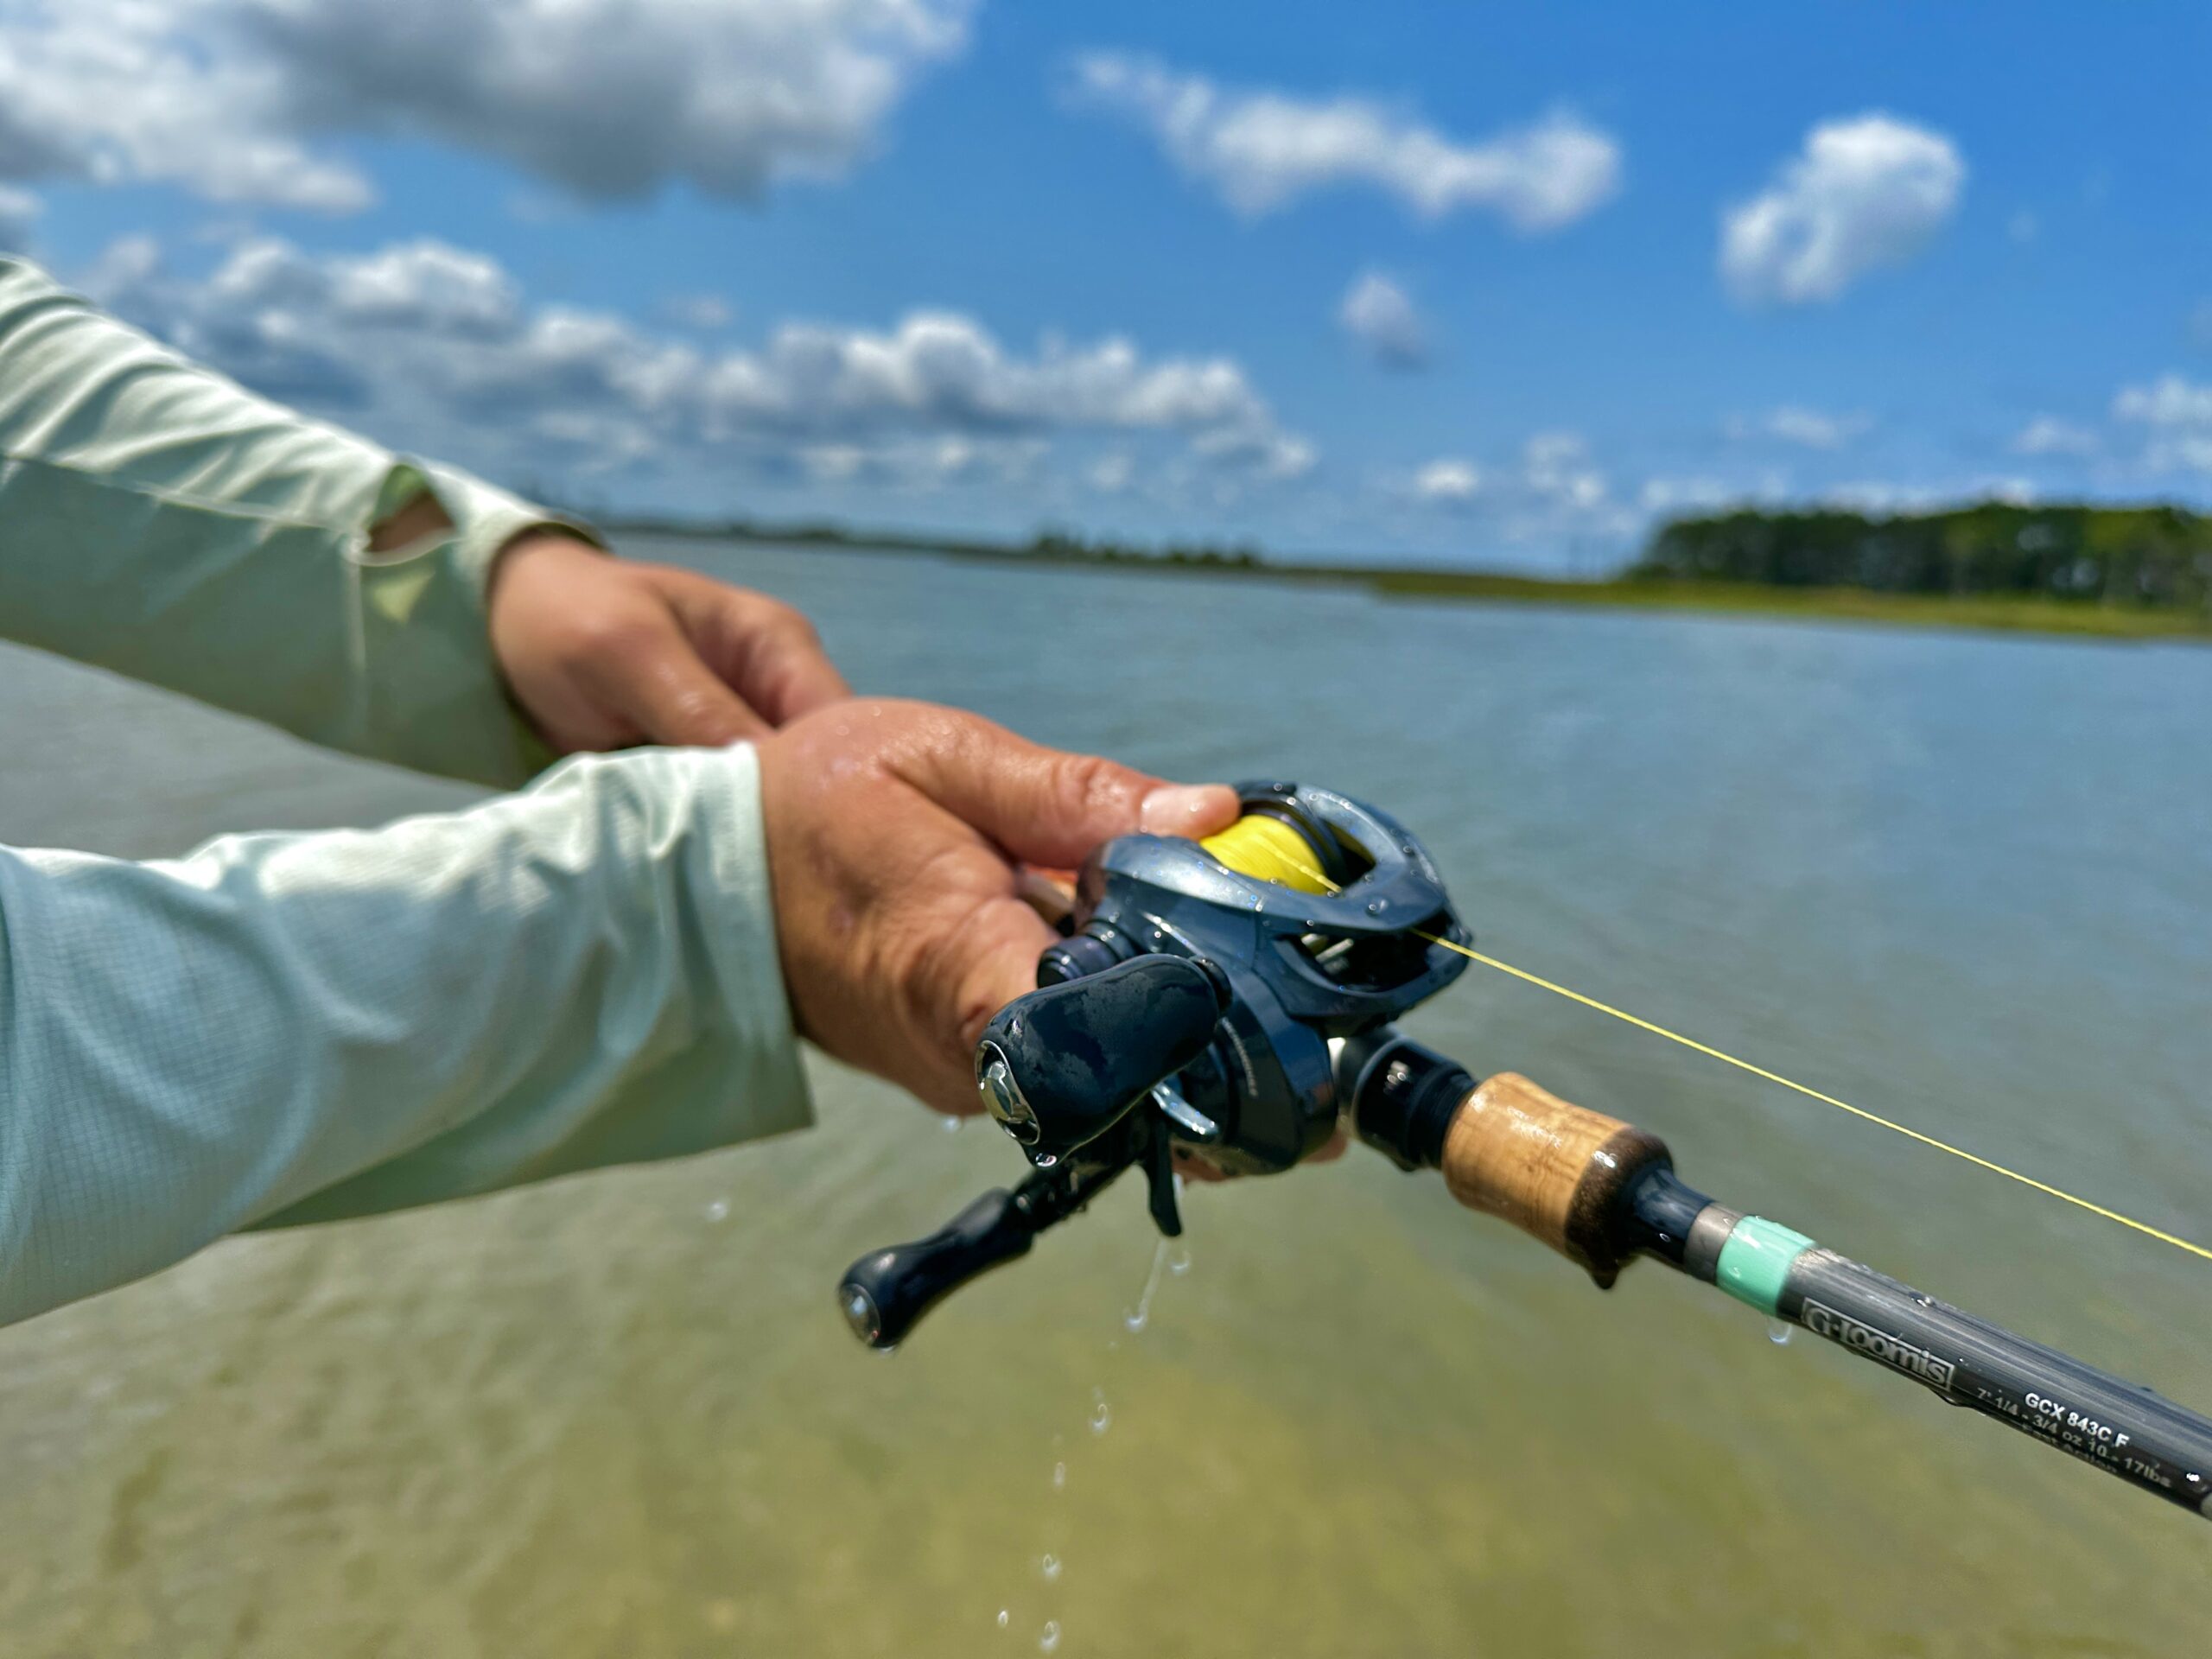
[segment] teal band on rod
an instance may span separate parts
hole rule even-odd
[[[1789,1228],[1753,1215],[1740,1219],[1723,1244],[1717,1261],[1716,1282],[1727,1294],[1769,1315],[1777,1314],[1780,1296],[1791,1266],[1801,1253],[1814,1245],[1814,1240]]]

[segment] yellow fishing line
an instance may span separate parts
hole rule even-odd
[[[1875,1124],[2206,1260],[2212,1260],[2211,1249],[1961,1147],[1825,1093],[1527,971],[1446,939],[1421,935],[1478,963]]]
[[[1453,941],[1415,930],[1418,936],[1482,964],[1914,1141],[2203,1259],[2212,1262],[2212,1249],[1789,1078]],[[1331,893],[1341,890],[1319,870],[1309,863],[1299,866],[1299,873]],[[1269,849],[1285,862],[1290,862],[1279,842]]]

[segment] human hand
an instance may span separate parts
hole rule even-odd
[[[549,743],[560,752],[613,749],[643,742],[711,747],[761,735],[849,693],[804,615],[781,601],[683,569],[613,558],[562,532],[540,531],[516,539],[494,566],[488,604],[493,649],[515,699]]]
[[[830,1053],[903,1086],[938,1110],[965,1115],[980,1110],[971,1056],[984,1024],[1006,1003],[1035,988],[1037,957],[1058,937],[1021,897],[1020,866],[1073,868],[1105,839],[1140,830],[1198,837],[1226,827],[1238,814],[1236,795],[1224,785],[1176,786],[1107,760],[1040,747],[971,714],[912,702],[858,701],[813,712],[758,743],[764,818],[784,977],[799,1030]]]

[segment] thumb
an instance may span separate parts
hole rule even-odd
[[[656,607],[662,625],[641,630],[617,652],[591,664],[586,673],[593,689],[613,711],[634,724],[651,743],[684,747],[721,747],[741,740],[767,735],[771,728],[744,700],[707,666],[673,614]]]
[[[909,751],[898,764],[907,782],[1019,861],[1055,868],[1073,868],[1106,839],[1140,831],[1198,837],[1226,827],[1238,814],[1236,796],[1225,785],[1177,785],[1104,759],[1039,747],[989,721],[947,711],[948,717],[931,741]]]

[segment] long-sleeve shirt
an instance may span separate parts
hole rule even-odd
[[[0,1323],[154,1271],[230,1230],[399,1208],[601,1165],[684,1154],[805,1124],[810,1116],[778,961],[753,753],[743,747],[576,759],[520,794],[374,830],[223,838],[182,859],[136,863],[68,852],[0,849]],[[253,715],[329,747],[493,785],[521,784],[546,756],[505,697],[486,628],[485,581],[498,550],[550,515],[459,473],[407,460],[252,396],[107,317],[23,264],[0,258],[0,634]],[[370,526],[427,489],[455,530],[386,557],[368,551]]]

